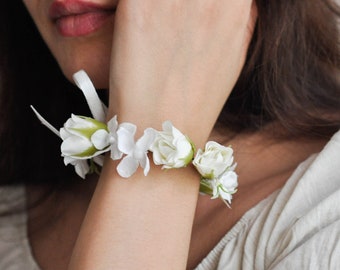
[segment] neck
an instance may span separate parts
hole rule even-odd
[[[225,136],[225,132],[219,132],[215,130],[211,135],[210,139],[233,147],[234,151],[235,160],[237,164],[236,172],[238,175],[239,184],[238,191],[234,196],[232,204],[232,209],[227,208],[224,203],[219,200],[212,200],[207,196],[200,196],[198,202],[193,230],[188,266],[189,269],[197,265],[219,241],[236,223],[246,212],[258,203],[283,186],[298,165],[314,153],[321,151],[326,142],[325,140],[311,140],[304,138],[292,140],[273,140],[264,132],[259,132],[251,134],[241,134],[228,139],[231,136]]]

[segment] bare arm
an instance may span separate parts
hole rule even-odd
[[[223,1],[219,0],[189,0],[185,1],[153,0],[120,0],[116,16],[112,56],[110,87],[110,116],[117,114],[120,121],[128,121],[136,124],[140,132],[147,127],[159,128],[163,120],[171,120],[183,133],[188,134],[198,147],[202,147],[209,135],[221,109],[238,77],[243,64],[252,29],[252,0]],[[164,171],[153,165],[147,178],[140,171],[129,179],[122,179],[117,175],[115,162],[107,160],[85,219],[74,250],[69,269],[185,269],[199,185],[199,176],[192,168]]]

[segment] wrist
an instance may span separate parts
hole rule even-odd
[[[144,129],[143,135],[136,140],[137,125],[127,122],[119,123],[115,115],[107,124],[102,122],[106,113],[102,104],[95,92],[94,88],[87,76],[81,76],[81,80],[86,80],[78,84],[84,92],[94,118],[73,115],[59,132],[54,128],[34,110],[40,120],[63,140],[61,147],[65,165],[70,164],[74,165],[77,174],[84,178],[86,174],[92,171],[98,171],[96,165],[103,166],[103,153],[110,152],[110,160],[119,160],[115,174],[110,173],[114,179],[118,175],[125,178],[131,178],[136,172],[139,180],[140,176],[139,166],[143,169],[144,176],[148,175],[153,164],[160,165],[167,171],[188,166],[191,168],[195,167],[199,173],[194,173],[197,184],[192,186],[197,187],[200,179],[201,187],[200,192],[211,195],[213,199],[220,198],[230,204],[232,196],[236,191],[237,183],[237,175],[233,172],[236,166],[233,162],[233,152],[230,147],[226,147],[215,142],[207,142],[204,150],[198,149],[197,154],[193,141],[172,125],[171,121],[165,121],[162,125],[162,132],[150,127]],[[173,173],[172,178],[181,179],[192,178],[192,169],[186,173]],[[159,176],[155,174],[152,178],[165,178],[169,176]],[[193,129],[197,135],[205,132],[198,130]],[[151,151],[153,163],[148,159]],[[203,145],[203,140],[201,135],[199,144]]]

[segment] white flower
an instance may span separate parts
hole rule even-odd
[[[116,160],[121,159],[123,154],[118,148],[118,138],[117,134],[118,126],[117,118],[115,115],[115,117],[111,119],[108,123],[108,129],[110,133],[109,141],[111,146],[110,145],[111,155],[111,159]]]
[[[107,108],[101,101],[92,83],[84,71],[80,71],[73,75],[75,82],[83,92],[92,114],[94,118],[72,115],[59,131],[49,123],[31,106],[40,121],[49,129],[63,140],[61,150],[65,165],[72,164],[75,168],[76,173],[83,178],[90,172],[98,172],[96,165],[103,166],[104,158],[102,153],[111,151],[111,159],[115,160],[120,159],[126,154],[117,167],[119,175],[126,178],[134,174],[140,165],[144,170],[144,175],[148,174],[150,167],[148,156],[148,149],[152,151],[155,165],[161,165],[166,169],[184,167],[192,161],[195,150],[193,143],[168,121],[163,123],[163,131],[158,132],[151,128],[146,129],[143,136],[135,142],[134,138],[136,131],[136,126],[130,123],[118,124],[116,116],[111,119],[107,125],[102,122],[105,121]],[[207,142],[204,152],[200,149],[194,159],[193,163],[201,175],[200,192],[212,195],[212,199],[221,198],[228,206],[231,202],[232,196],[237,190],[237,175],[234,171],[236,164],[233,165],[233,151],[230,147],[226,147],[214,142]]]
[[[63,128],[60,129],[60,136],[63,140],[61,147],[62,156],[66,156],[71,157],[75,159],[88,159],[103,153],[109,150],[109,141],[104,139],[107,139],[107,126],[103,123],[96,120],[88,117],[78,116],[72,114],[71,118],[68,119]]]
[[[203,178],[208,179],[213,179],[217,178],[227,170],[232,165],[233,161],[233,151],[231,147],[226,147],[215,142],[211,141],[206,143],[205,150],[203,151],[199,149],[194,159],[193,164],[202,176]]]
[[[194,152],[194,148],[192,144],[186,136],[182,134],[179,130],[174,127],[170,121],[163,122],[163,131],[157,132],[157,136],[154,142],[149,149],[153,152],[153,160],[156,165],[163,165],[162,169],[178,168],[185,167],[188,163],[192,161],[193,156]]]
[[[77,159],[71,158],[73,157],[64,156],[64,164],[66,165],[70,164],[74,165],[76,173],[81,177],[84,179],[87,173],[89,172],[90,168],[86,160]],[[33,106],[31,106],[32,110],[33,110],[37,117],[41,122],[44,125],[59,137],[61,137],[60,132],[55,128],[38,113]],[[99,161],[94,161],[97,163],[100,161],[98,160]]]
[[[90,170],[90,168],[88,164],[87,160],[79,159],[75,159],[71,157],[65,156],[64,159],[64,164],[66,165],[70,164],[74,166],[75,168],[76,173],[82,178],[85,179],[86,174],[88,174]]]
[[[150,146],[154,140],[156,135],[154,129],[149,128],[144,131],[144,135],[135,142],[134,138],[136,131],[136,126],[132,124],[128,123],[122,123],[119,127],[117,132],[118,140],[118,149],[126,155],[122,160],[117,167],[117,171],[119,175],[125,178],[129,177],[135,173],[139,165],[144,169],[144,175],[146,176],[150,169],[150,165],[147,153]]]
[[[238,184],[237,178],[237,174],[233,171],[229,170],[216,179],[210,180],[212,189],[213,190],[212,199],[218,198],[219,197],[231,204],[232,194],[236,193]]]
[[[117,116],[114,116],[108,123],[107,127],[108,131],[104,129],[101,129],[95,132],[91,137],[91,141],[95,147],[95,148],[99,149],[103,149],[107,147],[109,145],[110,147],[111,148],[107,149],[111,151],[110,155],[112,160],[117,160],[121,158],[123,154],[118,148],[118,142],[117,131],[118,127]]]

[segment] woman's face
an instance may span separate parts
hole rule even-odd
[[[118,0],[23,0],[36,25],[46,43],[59,64],[66,77],[72,80],[72,74],[81,69],[85,70],[98,88],[108,88],[110,56],[113,32],[114,17],[114,13]]]

